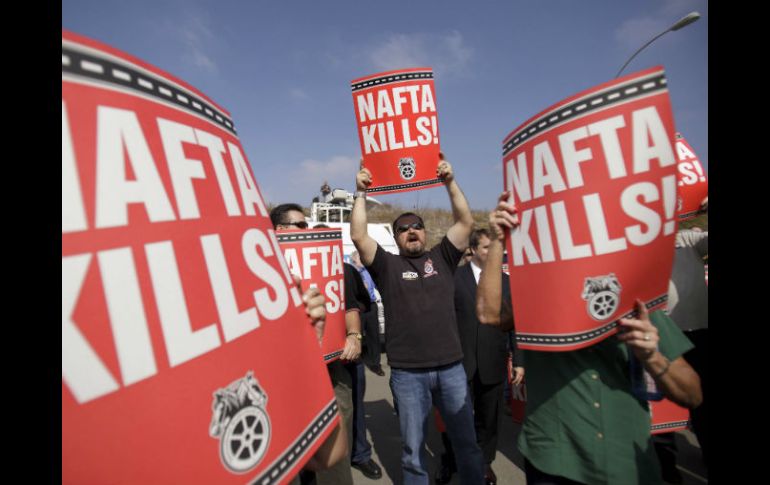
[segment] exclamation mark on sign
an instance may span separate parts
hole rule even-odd
[[[437,120],[436,116],[431,116],[431,125],[434,136],[433,140],[435,144],[438,144],[437,125]]]
[[[268,229],[269,237],[277,258],[282,269],[285,277],[288,283],[288,288],[295,306],[298,306],[302,303],[300,294],[294,282],[293,278],[284,258],[275,234],[274,230]]]
[[[699,181],[704,183],[706,179],[701,166],[699,162],[697,160],[693,162],[693,165],[696,171],[698,172],[699,176]]]
[[[666,222],[664,224],[664,235],[670,235],[675,231],[676,223],[674,219],[677,196],[676,175],[670,175],[672,176],[667,176],[662,179],[662,188],[663,202]]]

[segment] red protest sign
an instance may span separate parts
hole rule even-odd
[[[371,193],[393,193],[423,189],[442,184],[441,180],[436,177],[436,168],[439,162],[439,138],[433,72],[430,68],[411,68],[375,74],[351,81],[351,86],[359,138],[364,166],[372,172],[372,184],[367,191]]]
[[[708,182],[705,173],[699,161],[692,148],[680,133],[676,133],[676,140],[675,145],[678,158],[678,178],[679,196],[677,202],[678,219],[681,221],[691,219],[697,216],[702,202],[708,195]]]
[[[275,484],[289,482],[331,431],[338,420],[335,400],[314,332],[305,315],[301,297],[282,258],[262,197],[227,112],[200,92],[149,64],[79,35],[62,32],[62,483],[242,483],[254,480]]]
[[[504,183],[518,208],[521,224],[508,239],[511,291],[520,349],[568,351],[592,345],[617,332],[617,320],[631,313],[638,297],[652,310],[665,304],[673,252],[676,223],[676,160],[673,147],[674,127],[663,68],[654,68],[603,84],[562,101],[525,122],[505,138],[503,145]]]
[[[649,406],[651,418],[651,434],[657,434],[685,430],[689,422],[689,410],[676,404],[665,398],[663,400],[655,402],[650,401]]]
[[[346,336],[342,234],[341,229],[321,228],[322,229],[284,230],[277,232],[277,238],[290,271],[302,278],[304,286],[317,287],[326,299],[326,311],[325,328],[322,343],[322,353],[327,364],[338,359],[344,349]]]

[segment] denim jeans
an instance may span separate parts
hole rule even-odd
[[[481,450],[476,441],[472,404],[465,372],[461,362],[445,366],[425,369],[391,369],[390,384],[399,421],[402,440],[402,468],[404,485],[429,484],[425,438],[427,434],[428,419],[434,404],[438,407],[453,446],[457,467],[462,484],[475,485],[483,483],[484,471],[484,462]]]

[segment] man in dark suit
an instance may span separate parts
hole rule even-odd
[[[471,234],[469,244],[472,255],[469,263],[457,269],[455,276],[455,293],[454,298],[458,329],[464,357],[463,363],[472,393],[474,408],[474,419],[477,441],[483,453],[486,465],[485,476],[485,484],[496,484],[496,476],[490,466],[495,457],[500,410],[503,405],[503,394],[504,382],[507,377],[508,333],[502,331],[497,327],[481,324],[476,315],[476,292],[478,279],[484,264],[490,243],[489,232],[485,229],[477,229]],[[454,470],[453,455],[450,442],[446,433],[442,433],[442,440],[446,449],[442,457],[442,466],[435,478],[438,484],[448,483]],[[518,354],[514,347],[513,355],[514,383],[520,382],[524,374],[524,368],[517,362]],[[501,273],[503,284],[503,295],[510,304],[509,282],[506,275]]]

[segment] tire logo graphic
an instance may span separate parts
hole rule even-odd
[[[226,387],[215,391],[212,406],[213,413],[209,431],[211,437],[220,439],[220,459],[227,469],[235,473],[243,473],[255,467],[261,460],[267,451],[271,433],[270,421],[265,409],[267,402],[267,396],[253,376],[252,370],[243,378],[235,381]]]
[[[620,293],[622,288],[613,272],[607,275],[585,278],[584,283],[584,287],[581,298],[587,301],[587,312],[594,320],[601,321],[605,320],[611,317],[619,307],[620,299]]]
[[[416,171],[416,165],[413,158],[410,157],[406,158],[400,158],[398,166],[401,176],[404,180],[409,180],[415,177]]]

